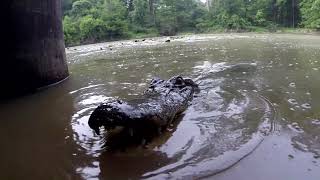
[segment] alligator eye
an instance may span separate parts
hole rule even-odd
[[[154,85],[162,82],[162,80],[158,78],[154,78],[153,80],[152,78],[150,85]]]
[[[184,79],[181,77],[177,77],[174,82],[174,86],[179,87],[184,87],[185,85]]]

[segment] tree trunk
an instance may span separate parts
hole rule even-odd
[[[155,9],[154,5],[155,1],[154,3],[155,0],[149,0],[149,9],[150,13],[152,16],[154,25],[156,25]]]

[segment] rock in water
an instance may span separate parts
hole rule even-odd
[[[176,76],[166,81],[161,79],[153,79],[150,84],[148,89],[145,92],[140,99],[135,99],[127,102],[120,100],[114,100],[100,105],[94,110],[89,119],[88,124],[97,134],[100,134],[99,128],[103,126],[107,129],[112,129],[118,126],[120,126],[128,129],[130,133],[142,131],[155,130],[159,130],[161,131],[167,128],[178,115],[185,111],[195,92],[199,91],[198,85],[190,79],[184,79],[180,76]]]

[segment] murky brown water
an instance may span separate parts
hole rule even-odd
[[[276,152],[275,157],[284,157],[283,164],[281,172],[296,171],[300,176],[271,173],[271,177],[281,177],[281,179],[317,179],[320,175],[319,159],[320,147],[320,37],[309,35],[221,34],[215,35],[189,36],[172,40],[171,43],[164,43],[165,39],[158,38],[137,43],[126,41],[74,47],[67,50],[71,75],[67,81],[60,85],[36,94],[2,103],[0,107],[0,115],[2,122],[0,129],[1,154],[0,179],[156,179],[185,179],[209,177],[227,169],[222,175],[218,174],[219,179],[240,178],[246,174],[256,175],[251,169],[242,169],[236,166],[232,168],[237,162],[243,163],[242,167],[248,166],[255,167],[255,159],[263,155]],[[175,130],[156,138],[147,149],[139,145],[127,147],[125,139],[96,136],[87,124],[90,114],[97,105],[110,98],[132,99],[140,95],[153,77],[167,78],[179,74],[196,79],[200,85],[201,91],[184,114],[175,124]],[[289,164],[302,153],[309,157],[293,168]],[[267,170],[278,163],[278,159],[268,158],[265,166]],[[275,144],[284,146],[274,151]],[[308,171],[299,171],[307,167]]]

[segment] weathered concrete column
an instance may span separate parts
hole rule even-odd
[[[4,24],[5,31],[1,36],[5,37],[4,45],[7,46],[3,55],[2,55],[1,65],[1,93],[0,97],[4,97],[36,90],[37,89],[60,81],[68,77],[68,69],[66,61],[65,49],[62,25],[62,17],[61,0],[10,0],[1,8],[6,16],[2,17],[8,21]]]

